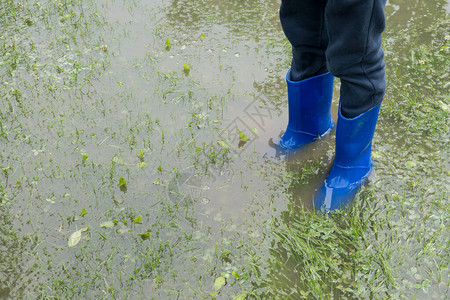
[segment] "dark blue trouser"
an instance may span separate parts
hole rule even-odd
[[[348,118],[353,118],[379,104],[383,99],[386,87],[383,54],[381,47],[381,35],[385,27],[384,8],[387,0],[282,0],[280,11],[280,19],[285,34],[292,45],[293,55],[291,70],[291,80],[297,81],[328,72],[341,79],[341,113]]]

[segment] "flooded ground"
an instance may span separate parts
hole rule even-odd
[[[449,2],[441,0],[392,0],[386,5],[387,27],[384,35],[388,88],[374,140],[373,154],[375,166],[370,185],[361,192],[352,208],[326,216],[313,214],[311,198],[330,168],[334,151],[334,133],[295,154],[276,153],[269,141],[281,133],[287,122],[287,96],[284,76],[290,64],[290,47],[279,25],[278,1],[91,0],[17,1],[0,2],[0,299],[92,299],[350,299],[354,298],[449,299],[450,238],[449,167]],[[336,120],[340,83],[336,82],[332,114]]]

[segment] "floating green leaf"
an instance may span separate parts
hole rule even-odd
[[[115,225],[113,221],[105,221],[107,222],[102,222],[100,225],[101,228],[113,228]]]
[[[133,221],[133,223],[138,224],[142,224],[143,222],[143,221],[141,216],[137,216]]]
[[[149,238],[151,234],[150,232],[147,232],[138,234],[141,238],[142,240],[146,240],[149,239]]]
[[[185,72],[189,72],[190,70],[190,66],[187,64],[183,64],[183,67]]]
[[[76,231],[71,234],[68,240],[68,246],[71,247],[75,246],[76,245],[80,242],[82,236],[82,232],[86,231],[89,229],[87,228],[83,228],[81,229]]]
[[[430,280],[426,279],[424,280],[423,280],[421,284],[423,288],[424,287],[428,287],[430,284]]]
[[[70,235],[70,236],[68,240],[68,246],[71,247],[72,247],[78,244],[81,239],[81,231],[79,230],[74,232]]]
[[[214,284],[214,290],[217,291],[223,287],[226,283],[226,279],[224,277],[220,276],[221,277],[216,278]]]
[[[415,283],[413,287],[416,289],[421,289],[422,287],[423,286],[419,283],[416,284]]]

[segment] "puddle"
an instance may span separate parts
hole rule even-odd
[[[270,147],[269,140],[279,135],[287,123],[285,75],[290,63],[290,46],[284,36],[278,18],[278,1],[142,1],[61,1],[49,3],[23,1],[21,6],[9,2],[0,8],[0,56],[0,195],[2,199],[0,210],[0,298],[76,297],[89,298],[202,299],[215,292],[214,281],[221,276],[228,282],[215,297],[227,299],[240,295],[252,297],[300,297],[298,291],[305,287],[294,278],[301,272],[293,259],[286,268],[270,265],[280,259],[276,244],[289,256],[295,257],[274,232],[280,223],[292,223],[312,208],[312,195],[326,176],[333,158],[334,133],[292,155],[280,154]],[[448,228],[448,203],[445,192],[449,164],[444,145],[448,142],[448,132],[439,128],[448,118],[448,69],[436,81],[434,73],[427,74],[427,63],[437,71],[448,58],[428,58],[426,44],[437,48],[449,33],[428,34],[432,25],[439,28],[448,25],[449,4],[445,1],[402,1],[388,1],[386,11],[388,27],[384,35],[388,78],[394,88],[388,91],[375,138],[374,149],[375,168],[373,183],[359,198],[379,206],[372,208],[387,227],[368,228],[364,237],[376,246],[361,253],[365,258],[383,253],[392,270],[370,265],[370,271],[383,270],[371,280],[362,281],[359,292],[367,297],[365,289],[378,288],[372,295],[389,295],[395,288],[398,297],[445,297],[448,293],[448,270],[444,265],[448,254],[443,246],[450,236],[441,227]],[[334,282],[328,282],[330,290],[337,289],[335,297],[349,296],[341,291],[356,284],[350,279],[341,290]],[[88,228],[74,247],[68,247],[69,236],[82,228]],[[331,115],[336,119],[340,84],[336,81]],[[417,50],[411,60],[410,39],[416,39]],[[262,274],[276,269],[280,276],[272,277]],[[416,91],[431,99],[412,98]],[[433,124],[428,116],[431,112],[437,115]],[[399,229],[393,233],[389,231],[391,224]],[[422,120],[414,128],[412,119]],[[432,77],[419,80],[424,73]],[[390,246],[381,250],[383,241]]]

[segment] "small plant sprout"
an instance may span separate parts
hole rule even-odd
[[[169,51],[171,47],[172,44],[171,43],[169,38],[167,38],[165,42],[165,46],[164,46],[167,51]]]
[[[183,64],[183,70],[186,76],[187,75],[188,75],[190,71],[190,66],[187,64]]]
[[[119,179],[118,185],[119,189],[123,192],[126,192],[127,190],[127,183],[125,179],[121,176]]]
[[[249,140],[249,139],[243,132],[238,129],[238,132],[240,140],[245,142]]]
[[[83,217],[87,214],[88,214],[87,210],[83,208],[81,211],[80,216]]]

